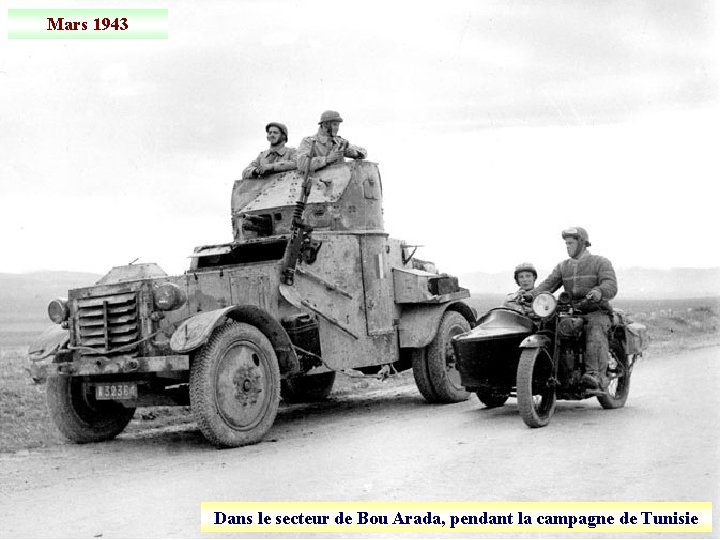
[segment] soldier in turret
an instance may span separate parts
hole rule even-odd
[[[313,141],[315,141],[315,149],[311,164],[311,170],[318,170],[334,163],[342,163],[345,157],[356,159],[366,159],[367,151],[360,147],[352,145],[346,140],[338,136],[339,125],[343,120],[337,111],[328,110],[322,113],[319,124],[320,126],[317,134],[304,138],[298,148],[296,157],[298,169],[302,171],[306,170],[308,158]]]
[[[270,144],[270,148],[260,153],[243,172],[242,179],[259,178],[268,173],[282,172],[295,169],[296,165],[295,157],[296,153],[296,149],[284,146],[288,139],[288,129],[284,124],[277,122],[271,122],[266,125],[266,129],[267,139]]]

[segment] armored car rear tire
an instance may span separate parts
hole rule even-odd
[[[52,421],[66,438],[73,442],[82,444],[110,440],[124,430],[134,415],[135,408],[127,408],[115,401],[96,400],[91,385],[83,386],[81,379],[68,377],[50,377],[47,382],[46,400]]]
[[[432,403],[439,402],[438,397],[430,381],[430,377],[428,370],[426,356],[426,348],[420,349],[412,349],[412,369],[415,382],[418,389],[427,402]]]
[[[424,351],[424,354],[416,353],[413,357],[413,373],[419,390],[426,400],[432,403],[453,403],[467,400],[470,394],[462,386],[459,373],[456,366],[455,355],[451,342],[452,337],[470,331],[470,323],[459,313],[455,311],[446,311],[441,320],[435,337]]]
[[[280,401],[280,372],[276,355],[269,340],[255,327],[245,323],[231,322],[215,330],[213,334],[194,359],[190,375],[190,395],[191,409],[201,431],[210,442],[219,447],[235,447],[259,442],[274,422]]]
[[[281,391],[281,395],[284,400],[290,403],[296,403],[320,401],[328,397],[332,390],[336,376],[336,372],[328,372],[282,380]]]
[[[549,423],[556,407],[556,395],[555,388],[552,383],[553,371],[552,359],[548,351],[542,348],[522,350],[517,370],[517,402],[522,418],[526,425],[532,428],[544,427]]]

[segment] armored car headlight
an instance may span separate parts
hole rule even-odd
[[[556,299],[551,293],[543,292],[538,295],[533,301],[532,308],[536,315],[540,317],[549,317],[555,310],[557,303]]]
[[[51,301],[48,306],[48,315],[51,321],[57,324],[61,324],[62,322],[66,321],[68,317],[67,300],[64,298],[58,298]]]
[[[154,303],[157,309],[164,311],[174,310],[180,308],[185,304],[187,297],[184,291],[180,287],[173,283],[165,283],[154,288]]]

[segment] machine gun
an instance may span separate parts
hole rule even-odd
[[[312,228],[304,222],[304,215],[305,207],[311,191],[310,173],[312,160],[315,150],[316,141],[312,141],[299,198],[296,202],[290,230],[290,238],[287,245],[285,254],[282,274],[284,284],[291,287],[294,283],[295,269],[298,261],[301,257],[308,262],[314,262],[321,243],[311,239]]]

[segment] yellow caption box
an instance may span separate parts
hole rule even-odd
[[[202,502],[201,507],[201,532],[266,533],[391,533],[410,532],[414,533],[529,532],[562,533],[689,533],[712,532],[712,503],[706,502],[417,502]]]

